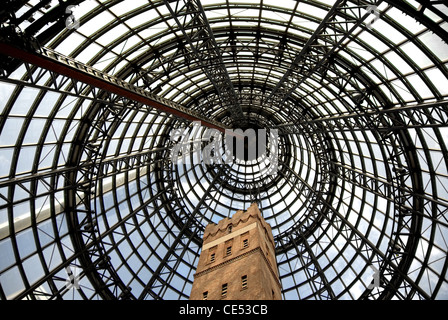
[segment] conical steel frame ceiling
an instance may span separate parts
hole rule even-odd
[[[0,10],[0,299],[188,299],[206,225],[257,202],[274,235],[283,299],[448,299],[448,22],[448,6],[442,1],[245,0],[241,1],[197,0],[88,0],[46,1],[7,0]],[[243,128],[278,130],[278,166],[275,174],[266,174],[266,159],[235,159],[232,163],[211,164],[197,160],[198,149],[182,148],[178,162],[172,152],[185,135],[203,140],[186,141],[202,150],[207,147],[202,138],[209,128],[220,130]]]

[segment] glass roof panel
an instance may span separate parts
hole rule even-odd
[[[97,39],[97,42],[105,46],[106,46],[117,39],[122,37],[130,31],[127,27],[121,24],[115,27]]]
[[[415,63],[418,67],[423,68],[425,68],[433,65],[433,63],[427,55],[415,44],[411,42],[408,42],[400,46],[400,50],[406,55],[409,56],[413,63]]]
[[[303,2],[299,2],[297,9],[297,11],[302,12],[307,15],[319,18],[319,19],[323,19],[326,15],[328,13],[324,10],[317,7],[313,5],[309,5],[309,4]]]
[[[430,52],[441,61],[444,61],[448,59],[448,44],[445,42],[441,40],[436,36],[430,32],[429,31],[418,37],[421,42],[428,48],[429,48]]]
[[[88,22],[81,24],[77,31],[78,32],[86,36],[91,36],[96,32],[102,28],[107,25],[115,19],[113,15],[108,11],[104,11],[100,13],[100,14],[96,16],[94,20],[89,20]]]
[[[111,7],[110,9],[115,15],[119,16],[124,15],[129,12],[137,8],[142,7],[148,4],[148,2],[144,0],[135,0],[131,3],[124,1],[120,3],[118,3]]]
[[[448,95],[448,80],[444,74],[437,68],[433,68],[425,71],[425,73],[427,77],[437,89],[438,90],[440,94],[445,96]]]
[[[88,0],[74,7],[72,15],[82,23],[76,30],[55,23],[51,10],[64,12],[68,3],[52,0],[49,8],[39,7],[32,17],[25,17],[30,8],[42,5],[34,0],[13,12],[20,29],[37,38],[39,44],[79,61],[68,69],[61,61],[51,73],[33,61],[6,59],[1,63],[0,96],[0,299],[70,298],[91,299],[188,299],[206,225],[257,202],[274,233],[283,299],[434,299],[447,298],[446,255],[448,192],[444,186],[448,178],[447,126],[448,72],[447,22],[442,22],[448,11],[446,4],[413,2],[398,6],[392,1],[364,2],[378,5],[381,16],[370,29],[362,19],[366,8],[332,8],[337,12],[325,25],[321,22],[337,1],[201,1],[203,13],[195,0],[175,20],[168,6],[175,8],[174,1]],[[278,168],[273,175],[264,172],[271,164],[270,159],[261,157],[211,165],[205,163],[205,125],[195,132],[190,120],[200,117],[230,126],[243,120],[247,128],[279,129]],[[85,63],[134,85],[153,101],[147,104],[124,95],[130,87],[116,81],[120,94],[98,84],[98,79],[109,81],[105,74],[86,75]],[[67,266],[80,269],[83,286],[78,291],[64,286]],[[180,151],[186,162],[174,157],[172,134],[177,130],[190,135],[185,148]],[[369,290],[373,275],[373,266],[385,274],[383,285]],[[14,22],[1,12],[2,36]],[[224,144],[213,148],[215,159],[225,159]],[[182,116],[170,114],[160,104],[178,107]],[[173,261],[179,261],[167,279],[163,270]],[[359,23],[352,34],[345,31],[356,22],[344,23],[344,16]],[[331,30],[338,30],[338,35],[330,38]],[[349,7],[359,2],[345,1]]]
[[[386,13],[386,15],[390,17],[397,22],[404,28],[408,31],[415,35],[426,29],[425,28],[423,24],[415,23],[415,21],[412,16],[405,14],[401,11],[397,9],[392,7]]]
[[[387,50],[388,50],[388,46],[385,43],[375,36],[368,32],[362,32],[359,36],[358,34],[359,39],[369,46],[369,50],[370,52],[374,52],[381,53]]]

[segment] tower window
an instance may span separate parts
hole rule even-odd
[[[207,300],[208,298],[208,291],[204,291],[206,292],[203,292],[203,300]]]
[[[229,245],[226,249],[226,256],[227,256],[231,255],[232,251],[232,247],[230,246]]]
[[[222,285],[221,295],[222,297],[226,297],[227,295],[227,283],[226,283]]]
[[[215,261],[215,253],[212,253],[210,256],[210,261],[211,263]]]
[[[248,284],[247,279],[247,275],[243,275],[241,278],[242,290],[248,289],[247,288]]]
[[[248,248],[249,244],[248,239],[244,239],[242,245],[243,249]]]

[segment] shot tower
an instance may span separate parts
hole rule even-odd
[[[275,256],[275,247],[271,227],[265,222],[257,205],[253,203],[246,212],[240,210],[235,213],[232,218],[225,218],[217,224],[209,224],[204,231],[203,245],[190,296],[190,300],[218,300],[222,299],[239,300],[281,300],[281,289]]]

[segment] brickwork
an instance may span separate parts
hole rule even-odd
[[[190,297],[191,300],[201,300],[205,298],[211,300],[227,299],[232,300],[281,300],[281,291],[275,257],[275,246],[270,226],[264,221],[256,204],[252,204],[250,208],[245,212],[241,210],[236,212],[232,218],[225,218],[217,224],[211,224],[206,227],[204,234],[204,241]]]

